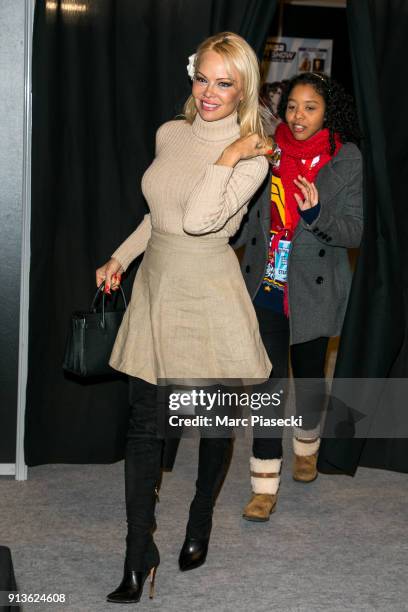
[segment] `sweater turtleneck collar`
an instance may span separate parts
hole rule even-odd
[[[198,111],[192,125],[192,130],[195,136],[203,140],[212,142],[228,140],[232,138],[238,138],[240,135],[240,129],[238,121],[237,111],[222,119],[214,121],[206,121],[201,118]]]

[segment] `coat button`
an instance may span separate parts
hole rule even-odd
[[[316,283],[318,284],[322,284],[324,280],[323,277],[319,276],[316,279]]]
[[[332,241],[332,237],[328,236],[326,240],[328,242]]]
[[[323,249],[321,249],[318,254],[320,258],[321,257],[324,257],[325,255],[325,250]]]
[[[250,271],[250,265],[247,265],[245,269],[246,273],[249,273]]]
[[[256,237],[253,237],[251,241],[251,244],[254,245],[256,244]]]

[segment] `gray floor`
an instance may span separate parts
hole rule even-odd
[[[196,440],[183,439],[174,472],[165,475],[158,512],[158,529],[156,536],[162,559],[157,576],[156,598],[150,602],[146,595],[136,609],[142,611],[231,611],[260,612],[274,610],[281,612],[408,610],[407,523],[408,480],[407,475],[361,468],[355,478],[321,475],[313,484],[303,485],[291,479],[291,451],[287,449],[277,511],[267,524],[247,523],[240,518],[241,510],[248,497],[248,469],[249,439],[236,440],[233,462],[217,505],[215,521],[207,563],[200,569],[182,575],[177,568],[177,557],[184,534],[188,504],[193,492],[197,457]],[[123,467],[121,463],[113,465],[56,465],[31,468],[28,482],[17,482],[8,478],[0,478],[0,542],[12,549],[17,581],[22,592],[41,593],[66,593],[68,605],[30,605],[23,610],[117,611],[119,606],[105,604],[104,595],[116,586],[121,576],[124,538]]]

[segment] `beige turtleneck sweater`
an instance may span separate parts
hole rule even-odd
[[[197,114],[192,125],[183,119],[164,123],[158,130],[156,136],[156,157],[143,176],[142,189],[150,210],[138,227],[119,247],[111,256],[119,261],[125,271],[133,260],[145,250],[153,228],[163,232],[179,235],[205,235],[209,238],[223,236],[227,238],[235,234],[247,209],[247,205],[267,174],[269,164],[263,155],[247,160],[242,160],[233,168],[214,164],[226,147],[240,137],[240,132],[236,112],[226,118],[212,122],[206,122]]]

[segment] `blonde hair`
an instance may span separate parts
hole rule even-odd
[[[205,52],[214,51],[221,56],[230,71],[233,66],[240,75],[242,82],[243,98],[239,104],[237,109],[241,138],[252,133],[257,133],[262,139],[266,138],[267,128],[265,124],[265,113],[264,108],[260,106],[259,99],[260,79],[259,64],[256,54],[248,43],[240,36],[231,32],[223,32],[208,38],[199,45],[195,58],[194,67],[195,73],[200,63],[200,59]],[[186,121],[192,124],[197,113],[194,99],[191,94],[184,105],[183,113]]]

